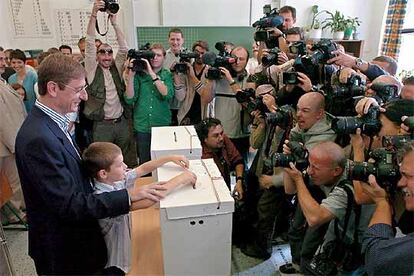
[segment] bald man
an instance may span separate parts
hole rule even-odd
[[[353,187],[350,181],[344,180],[347,178],[346,169],[348,161],[342,148],[333,142],[328,141],[319,143],[313,147],[309,154],[309,165],[307,170],[311,183],[321,188],[326,197],[321,203],[317,202],[309,191],[305,183],[301,173],[291,162],[290,167],[284,170],[294,182],[285,182],[285,193],[292,194],[296,193],[299,204],[302,210],[307,223],[311,228],[320,226],[329,222],[329,227],[324,238],[324,244],[328,243],[336,238],[334,227],[334,220],[338,219],[340,239],[344,227],[346,210],[348,205],[348,194],[353,197]],[[372,206],[362,206],[358,229],[358,241],[360,246],[362,240],[362,236],[366,229],[373,210]],[[354,235],[355,217],[354,208],[351,207],[351,212],[345,237],[343,241],[349,245],[353,244]],[[353,267],[352,271],[359,269],[357,264],[357,268]]]
[[[324,141],[335,141],[336,135],[331,128],[326,119],[325,112],[325,100],[323,95],[317,92],[310,92],[300,96],[297,106],[297,124],[290,133],[289,140],[302,143],[307,150],[311,150],[317,144]],[[295,273],[300,272],[301,268],[312,258],[323,239],[326,230],[326,226],[322,227],[316,227],[308,228],[305,217],[299,204],[296,207],[293,220],[288,231],[289,244],[291,248],[292,263],[279,268],[281,272],[288,271]],[[283,180],[286,194],[295,192],[286,188],[294,186],[293,180],[285,171]],[[310,192],[313,198],[319,202],[323,198],[323,194],[317,186],[313,186]],[[284,153],[290,153],[289,148],[284,144]]]

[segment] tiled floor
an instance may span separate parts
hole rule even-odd
[[[258,259],[252,258],[245,255],[237,248],[233,246],[232,255],[232,274],[241,276],[254,275],[266,276],[277,275],[277,268],[281,265],[290,261],[290,251],[288,245],[280,245],[275,247],[274,245],[272,257],[264,262]],[[36,275],[33,262],[27,254],[27,231],[17,230],[5,230],[6,239],[11,257],[13,266],[17,276],[27,276]]]

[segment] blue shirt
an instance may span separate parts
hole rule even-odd
[[[26,100],[24,100],[25,107],[27,112],[29,113],[36,100],[36,96],[34,88],[35,83],[37,83],[38,79],[37,73],[35,71],[26,69],[26,75],[23,81],[22,85],[24,88],[26,92]],[[18,83],[17,78],[17,72],[9,77],[8,82],[10,84]]]

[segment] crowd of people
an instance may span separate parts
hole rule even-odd
[[[414,190],[414,76],[400,80],[396,77],[397,63],[392,57],[378,56],[370,62],[348,54],[341,45],[330,41],[305,41],[302,29],[296,26],[296,8],[284,5],[276,15],[284,18],[278,26],[265,26],[267,37],[254,42],[251,49],[225,42],[216,57],[205,40],[193,41],[191,51],[196,58],[183,59],[184,34],[180,28],[172,28],[168,35],[168,49],[158,42],[132,55],[115,14],[108,12],[109,21],[115,31],[118,47],[116,55],[112,46],[96,38],[95,28],[98,12],[104,10],[105,1],[95,0],[85,36],[78,42],[81,60],[72,57],[72,48],[66,45],[51,49],[39,55],[37,69],[27,65],[24,51],[0,49],[0,102],[5,119],[0,122],[0,169],[7,178],[13,192],[11,203],[29,226],[29,255],[33,258],[38,274],[87,274],[124,275],[130,268],[130,211],[152,206],[179,185],[195,185],[196,176],[188,170],[167,182],[156,182],[137,188],[133,185],[138,177],[149,175],[159,166],[171,161],[187,169],[190,162],[183,156],[174,155],[151,161],[151,128],[161,126],[194,125],[202,145],[202,158],[213,158],[236,202],[233,224],[233,243],[246,255],[262,259],[269,259],[274,243],[290,244],[292,263],[279,267],[281,274],[309,273],[326,275],[333,273],[410,274],[414,271],[413,230]],[[13,214],[3,213],[2,222],[9,223],[16,220]],[[395,237],[395,226],[400,229],[399,237]],[[302,45],[304,53],[296,51]],[[255,149],[253,161],[249,159]]]

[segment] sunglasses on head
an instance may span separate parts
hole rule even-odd
[[[113,50],[111,49],[101,49],[96,52],[100,54],[105,54],[105,53],[109,54],[113,54]]]

